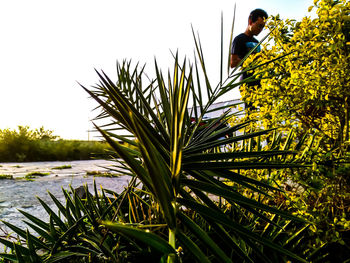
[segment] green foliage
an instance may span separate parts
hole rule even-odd
[[[275,127],[296,128],[299,134],[317,131],[322,138],[322,148],[327,151],[335,148],[344,147],[344,142],[349,141],[349,122],[350,70],[348,66],[350,61],[350,44],[346,38],[349,33],[348,27],[350,8],[350,2],[345,0],[317,0],[315,4],[317,18],[304,17],[299,23],[294,20],[281,20],[278,16],[270,18],[267,25],[271,32],[270,39],[273,44],[267,44],[261,53],[246,60],[245,65],[249,67],[259,64],[263,64],[275,58],[283,57],[255,70],[256,77],[261,78],[261,87],[256,89],[251,87],[243,86],[241,91],[244,100],[253,104],[258,110],[251,117],[260,117],[265,128]]]
[[[73,167],[70,165],[64,165],[60,166],[54,167],[52,169],[62,170],[65,169],[70,169]]]
[[[99,141],[90,141],[68,140],[58,139],[58,137],[54,135],[52,131],[45,130],[43,128],[32,130],[27,126],[18,126],[18,130],[9,130],[11,129],[0,130],[0,162],[14,162],[33,161],[82,160],[92,159],[93,155],[102,157],[109,148],[107,144]]]
[[[249,87],[243,84],[241,91],[243,100],[253,104],[257,109],[248,112],[245,119],[259,119],[253,130],[275,127],[280,131],[280,141],[290,141],[286,149],[290,149],[304,143],[295,158],[301,161],[312,163],[311,167],[303,171],[276,172],[272,174],[280,185],[286,185],[287,199],[277,199],[282,208],[305,217],[313,224],[305,233],[303,244],[305,248],[315,252],[315,256],[325,256],[320,261],[332,260],[341,262],[350,256],[349,239],[350,206],[349,185],[349,135],[350,115],[349,98],[350,94],[349,77],[350,48],[349,33],[350,2],[345,0],[315,0],[312,9],[316,9],[317,18],[304,17],[301,21],[287,20],[283,21],[278,16],[270,18],[267,25],[271,31],[270,40],[261,53],[246,60],[244,65],[247,70],[254,69],[256,79],[261,77],[261,87]],[[267,149],[275,149],[269,136]]]
[[[0,174],[0,179],[13,179],[13,175],[5,174]]]
[[[115,233],[140,242],[144,245],[153,245],[159,248],[162,258],[172,262],[178,260],[204,262],[231,262],[238,257],[241,261],[253,262],[259,259],[268,262],[272,261],[263,254],[267,251],[276,261],[285,261],[293,258],[303,262],[302,258],[285,248],[286,242],[294,233],[286,233],[276,242],[272,241],[266,229],[266,237],[261,235],[261,231],[268,223],[280,229],[289,221],[304,223],[301,219],[266,203],[272,192],[281,192],[281,190],[255,178],[242,175],[242,171],[274,170],[284,168],[303,168],[301,164],[288,162],[278,157],[294,154],[287,151],[262,151],[260,146],[255,152],[243,146],[239,151],[233,145],[244,144],[270,132],[265,131],[221,138],[247,126],[249,122],[231,127],[226,125],[226,120],[231,116],[227,113],[210,121],[203,127],[198,126],[211,105],[238,85],[234,80],[240,75],[230,75],[225,81],[221,70],[221,82],[214,88],[209,82],[199,41],[195,38],[200,65],[188,65],[186,60],[180,65],[178,55],[174,56],[175,61],[172,75],[165,78],[155,62],[156,77],[145,85],[145,68],[132,67],[130,62],[117,63],[117,82],[112,81],[104,72],[97,72],[101,81],[91,90],[84,88],[99,104],[102,111],[98,118],[108,117],[112,119],[107,131],[96,126],[118,157],[119,166],[125,169],[125,173],[142,182],[142,192],[146,193],[141,199],[136,196],[128,198],[129,210],[129,222],[118,216],[109,222],[102,222],[106,227]],[[249,197],[237,190],[238,186],[256,194]],[[203,100],[202,90],[207,91],[208,101]],[[140,244],[130,244],[131,249],[136,250]],[[134,208],[134,203],[138,199],[141,205]],[[151,209],[147,214],[144,209],[144,204]],[[132,148],[124,147],[127,142]],[[194,124],[190,117],[196,119]],[[276,221],[271,220],[275,215]]]
[[[0,255],[7,262],[16,262],[19,257],[23,257],[23,262],[59,262],[64,259],[70,262],[163,262],[165,256],[172,254],[183,262],[194,261],[196,257],[198,262],[232,262],[225,252],[232,251],[231,245],[239,246],[243,241],[234,240],[235,234],[234,229],[228,230],[218,222],[224,221],[231,224],[229,220],[220,220],[216,223],[205,220],[193,210],[183,210],[178,216],[182,223],[178,225],[177,240],[180,244],[176,249],[172,248],[164,237],[169,231],[159,206],[150,192],[146,191],[142,185],[136,183],[136,178],[131,180],[127,188],[121,193],[103,189],[98,191],[95,183],[93,191],[94,195],[90,194],[89,189],[85,186],[86,197],[82,200],[74,189],[62,190],[65,197],[65,202],[60,201],[50,193],[49,194],[56,207],[50,207],[38,197],[38,199],[42,207],[47,213],[49,220],[45,221],[19,209],[25,217],[26,224],[31,228],[33,232],[29,232],[15,226],[8,222],[3,223],[14,232],[6,238],[0,238],[0,242],[7,247],[6,252]],[[292,240],[297,234],[289,235],[279,227],[286,223],[278,222],[278,217],[274,216],[271,223],[267,224],[259,238],[264,239],[274,239],[281,243],[293,244]],[[264,251],[268,251],[277,259],[281,257],[273,251],[279,246],[275,245],[270,250],[267,246]],[[259,251],[248,250],[250,255],[254,260],[254,254],[260,255]],[[226,205],[225,217],[230,216],[230,206]],[[206,249],[210,249],[214,257],[208,258]],[[253,217],[250,223],[256,225],[257,218]],[[218,212],[214,210],[211,217],[219,216]],[[9,238],[17,241],[12,242]],[[214,225],[216,229],[211,229]],[[114,222],[116,218],[118,223]]]
[[[39,172],[33,171],[35,172],[31,172],[25,175],[26,180],[27,179],[30,179],[38,177],[46,176],[50,174],[51,173],[45,173]]]
[[[81,199],[72,188],[71,191],[62,190],[66,200],[65,204],[61,203],[56,197],[49,193],[58,211],[57,213],[38,197],[38,199],[43,209],[45,209],[49,218],[48,223],[42,220],[29,214],[24,211],[19,210],[26,218],[26,223],[36,234],[30,233],[15,226],[7,222],[3,223],[18,236],[16,244],[6,239],[0,238],[0,242],[7,247],[7,253],[2,253],[0,257],[9,261],[17,262],[18,257],[23,258],[23,262],[61,262],[65,260],[69,262],[127,262],[144,259],[148,262],[154,262],[155,259],[159,258],[158,247],[149,247],[141,244],[136,251],[127,251],[131,248],[128,243],[138,242],[107,231],[101,220],[110,220],[117,214],[126,221],[128,221],[128,210],[122,198],[130,190],[127,190],[120,195],[113,192],[107,192],[103,189],[98,193],[96,186],[94,184],[94,197],[89,193],[86,199]],[[85,187],[86,192],[89,192],[89,188]]]
[[[328,155],[322,155],[318,152],[319,146],[310,137],[310,141],[307,143],[308,147],[304,149],[303,153],[295,158],[302,159],[310,159],[314,164],[308,169],[304,171],[297,171],[274,174],[275,179],[281,184],[285,185],[286,196],[279,199],[278,205],[284,209],[293,212],[293,214],[302,216],[308,220],[311,224],[303,236],[303,247],[313,252],[313,261],[318,262],[342,262],[350,256],[350,248],[348,244],[350,240],[350,219],[349,215],[350,207],[350,199],[349,165],[338,159],[330,162]]]
[[[86,174],[91,176],[91,175],[95,177],[116,177],[119,176],[115,173],[108,172],[94,171],[87,171]]]

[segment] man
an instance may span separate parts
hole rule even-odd
[[[253,37],[260,34],[263,29],[265,25],[265,21],[268,16],[264,10],[260,9],[254,9],[250,14],[248,20],[248,25],[245,32],[235,37],[232,44],[232,48],[231,52],[230,63],[231,68],[237,67],[239,63],[248,53],[252,49],[257,45],[258,45],[259,41]],[[260,85],[258,81],[246,83],[250,86]],[[247,74],[247,72],[243,72],[243,79],[247,78],[253,74]],[[254,51],[256,52],[260,52],[260,46]]]

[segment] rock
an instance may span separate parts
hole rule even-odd
[[[87,193],[90,194],[89,192],[86,192],[86,190],[84,186],[80,186],[74,189],[76,194],[77,194],[80,199],[86,199],[87,197]]]

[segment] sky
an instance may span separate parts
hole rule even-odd
[[[173,67],[173,59],[170,51],[178,51],[181,56],[185,56],[193,61],[194,44],[191,27],[199,34],[211,81],[217,83],[220,67],[220,35],[221,13],[224,19],[224,42],[227,53],[234,8],[236,3],[236,16],[234,30],[234,35],[244,32],[247,25],[247,19],[250,11],[256,8],[263,8],[270,15],[280,14],[281,18],[299,20],[305,16],[310,16],[307,10],[314,0],[238,0],[234,1],[222,0],[215,1],[203,0],[131,0],[127,1],[113,0],[13,0],[0,2],[0,129],[16,129],[17,125],[29,126],[33,129],[42,127],[65,139],[97,139],[97,133],[88,132],[92,127],[92,120],[98,112],[92,110],[97,105],[77,83],[89,88],[99,81],[94,69],[105,71],[115,81],[114,75],[117,61],[130,60],[135,63],[146,64],[147,75],[154,76],[154,61],[155,57],[163,72]],[[229,100],[239,98],[239,93],[236,89]],[[267,33],[263,31],[258,39]]]

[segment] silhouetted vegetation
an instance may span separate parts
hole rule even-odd
[[[107,144],[103,142],[97,141],[67,140],[61,139],[50,131],[43,128],[32,130],[27,126],[18,126],[18,130],[5,129],[0,131],[0,162],[19,162],[42,161],[54,161],[61,160],[59,161],[72,160],[87,160],[93,158],[102,158],[108,148]]]

